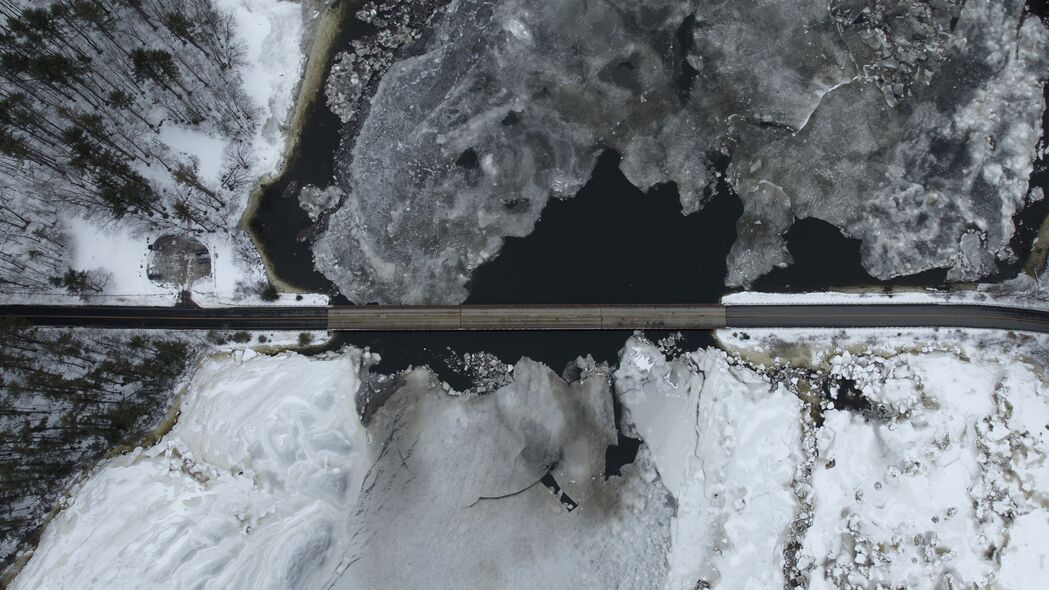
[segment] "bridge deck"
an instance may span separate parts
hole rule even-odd
[[[648,306],[616,306],[564,305],[552,306],[532,305],[528,306],[437,306],[415,307],[339,306],[329,308],[327,314],[328,329],[344,331],[403,330],[597,330],[621,329],[664,329],[699,330],[723,328],[726,324],[725,308],[716,305]]]

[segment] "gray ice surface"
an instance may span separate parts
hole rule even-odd
[[[666,575],[673,505],[645,449],[620,477],[603,478],[605,448],[617,441],[607,369],[569,385],[545,366],[524,358],[515,365],[513,382],[488,395],[449,395],[425,369],[407,375],[404,385],[373,415],[368,428],[374,455],[355,512],[347,516],[355,526],[338,582],[364,588],[614,588],[633,589],[660,588]],[[579,506],[570,512],[539,480],[549,472]]]
[[[725,281],[728,286],[742,286],[777,267],[785,266],[793,261],[782,235],[789,230],[794,221],[789,198],[780,187],[761,180],[752,186],[737,189],[747,204],[743,214],[736,222],[737,240],[727,259],[728,274]]]
[[[466,0],[452,2],[427,52],[395,64],[384,76],[351,150],[343,158],[337,176],[348,197],[313,248],[317,265],[353,302],[428,303],[463,301],[471,271],[498,252],[504,237],[528,235],[550,196],[572,197],[586,181],[601,150],[612,147],[624,154],[623,169],[632,181],[644,187],[673,178],[679,180],[687,209],[696,210],[708,177],[705,153],[712,140],[690,109],[685,109],[674,78],[684,62],[675,47],[675,32],[688,14],[688,5],[677,2],[635,3],[564,1],[489,2]]]
[[[503,0],[451,1],[419,53],[394,63],[382,78],[363,120],[340,157],[336,181],[347,197],[313,247],[317,265],[353,302],[446,303],[463,301],[473,269],[496,255],[505,237],[528,235],[550,196],[570,198],[590,176],[597,154],[610,147],[623,155],[621,170],[641,189],[672,180],[678,186],[685,215],[700,209],[713,171],[707,155],[718,150],[731,155],[730,179],[744,201],[743,233],[730,258],[729,283],[744,285],[786,258],[779,238],[789,217],[819,217],[862,241],[862,263],[874,277],[885,278],[947,266],[952,280],[971,280],[992,273],[998,259],[1008,259],[1013,214],[1022,207],[1044,105],[1041,86],[1049,68],[1049,43],[1044,25],[1023,13],[1023,0],[817,0],[743,0],[715,3],[678,0]],[[779,187],[774,200],[756,186]]]
[[[806,125],[798,131],[768,128],[743,134],[734,156],[733,180],[737,185],[766,181],[780,187],[788,194],[796,217],[816,217],[835,224],[848,235],[862,240],[861,254],[864,267],[877,279],[948,267],[950,280],[974,280],[995,271],[994,260],[1009,258],[1008,242],[1014,231],[1012,216],[1022,208],[1038,140],[1043,101],[1042,80],[1049,70],[1049,48],[1044,27],[1033,17],[1020,24],[1023,2],[1013,1],[969,1],[960,13],[940,63],[928,84],[914,84],[913,94],[891,107],[879,85],[860,79],[828,92]]]

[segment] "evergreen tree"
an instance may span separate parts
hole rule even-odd
[[[166,88],[179,81],[179,71],[172,56],[167,50],[138,48],[133,50],[131,55],[136,79],[142,81],[148,79]]]
[[[80,295],[101,292],[103,288],[94,277],[88,271],[76,270],[72,268],[68,268],[66,272],[60,277],[55,277],[51,280],[55,286],[60,286],[70,293]]]

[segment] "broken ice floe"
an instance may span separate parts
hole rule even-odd
[[[948,267],[950,280],[972,280],[995,272],[997,261],[1011,258],[1012,217],[1024,202],[1043,110],[1042,86],[1049,63],[1049,36],[1038,18],[1026,17],[1022,0],[972,0],[965,3],[912,0],[877,0],[828,3],[804,0],[779,7],[750,1],[711,5],[665,0],[638,3],[516,0],[495,5],[477,0],[454,1],[432,21],[430,34],[412,36],[410,57],[384,64],[370,101],[358,95],[368,114],[354,126],[337,168],[337,183],[347,196],[314,246],[316,264],[351,300],[402,303],[459,302],[476,267],[496,255],[505,237],[528,235],[550,196],[571,197],[587,180],[599,152],[610,148],[622,153],[622,172],[641,189],[674,181],[686,214],[700,209],[713,168],[708,154],[724,151],[732,156],[729,179],[745,203],[739,240],[731,257],[729,283],[745,286],[771,267],[789,262],[781,236],[796,216],[825,219],[861,242],[862,265],[877,279]],[[335,76],[329,86],[329,99],[344,83]]]

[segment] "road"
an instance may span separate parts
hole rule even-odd
[[[327,330],[327,307],[235,307],[208,309],[200,308],[125,306],[0,306],[0,316],[22,318],[32,325],[47,326],[68,326],[110,328],[194,329],[234,330]]]
[[[522,330],[618,330],[641,329],[696,330],[728,328],[765,328],[796,327],[819,328],[924,327],[980,328],[1048,333],[1049,312],[1026,309],[976,305],[897,304],[827,305],[625,305],[401,306],[266,307],[192,308],[105,306],[0,306],[0,316],[24,318],[31,325],[158,329],[396,331]]]

